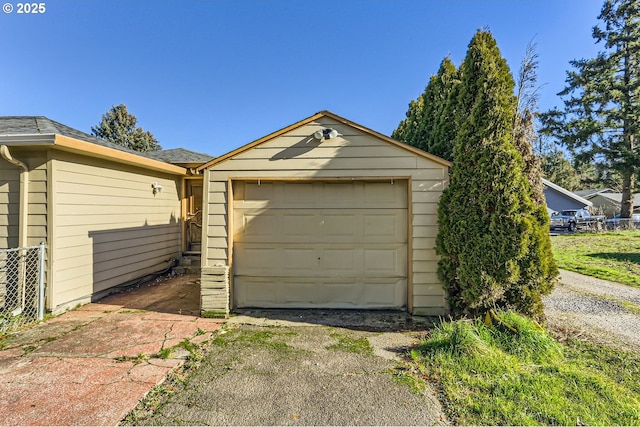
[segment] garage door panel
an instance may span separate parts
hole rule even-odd
[[[237,307],[307,308],[401,308],[406,306],[407,294],[407,182],[356,182],[317,182],[295,183],[277,182],[258,184],[234,183],[240,190],[234,192],[234,268],[234,299]]]
[[[277,199],[272,199],[273,203],[278,207],[281,203],[283,207],[291,206],[304,207],[312,207],[316,205],[316,186],[312,183],[288,183],[286,186],[286,191],[281,191],[281,202]],[[277,183],[281,189],[284,187],[284,183]]]
[[[397,205],[402,204],[406,197],[407,191],[407,187],[405,181],[400,181],[391,185],[389,182],[370,182],[363,186],[364,199],[368,205],[374,204],[375,206],[386,205]]]
[[[237,307],[288,308],[311,308],[378,309],[396,309],[406,307],[406,279],[374,279],[354,281],[337,280],[312,280],[301,278],[262,278],[239,276],[234,276],[234,297]]]
[[[406,265],[407,261],[406,256],[406,251],[404,247],[395,247],[397,248],[374,249],[368,249],[364,250],[364,269],[368,276],[381,276],[385,277],[394,276],[401,276],[406,269]]]
[[[253,241],[273,241],[276,237],[277,233],[276,225],[277,217],[269,212],[260,212],[250,213],[236,212],[235,220],[239,227],[237,227],[246,240]]]
[[[367,213],[363,214],[362,222],[363,226],[363,235],[367,242],[376,242],[380,241],[393,242],[407,242],[407,222],[406,211],[393,211],[395,212],[375,213]]]
[[[245,182],[239,189],[234,192],[234,197],[238,197],[239,200],[246,200],[254,202],[269,202],[275,199],[275,195],[276,187],[278,187],[278,183],[274,182],[255,183],[251,182]]]
[[[251,247],[249,248],[242,248],[242,250],[237,254],[240,255],[240,259],[251,259],[251,263],[240,263],[238,268],[235,270],[244,269],[242,273],[256,275],[278,275],[282,272],[279,267],[281,264],[281,251],[266,247],[259,248],[257,247]]]
[[[316,283],[308,282],[296,282],[292,283],[287,281],[281,281],[278,287],[278,301],[282,301],[283,304],[291,306],[292,305],[311,304],[318,299]]]
[[[339,241],[355,242],[361,234],[358,219],[359,215],[356,213],[332,213],[334,212],[328,213],[321,213],[322,223],[322,231],[318,237],[321,238],[320,242],[328,241],[332,241],[341,242]]]
[[[362,269],[358,266],[361,264],[358,255],[354,249],[324,249],[321,253],[319,260],[321,263],[323,269],[329,274],[339,274],[352,276]]]
[[[389,304],[389,301],[393,301],[395,306],[402,306],[406,300],[407,281],[404,279],[398,279],[391,287],[389,283],[372,283],[368,284],[364,295],[365,307],[382,307]]]
[[[276,246],[283,243],[299,242],[336,243],[352,243],[360,245],[367,243],[405,243],[407,239],[407,212],[403,209],[385,209],[375,213],[370,209],[260,209],[256,211],[248,209],[234,209],[235,227],[234,242],[268,242]]]
[[[281,275],[297,276],[302,275],[308,275],[313,276],[318,269],[318,264],[319,262],[316,249],[302,248],[286,248],[281,250],[282,256],[277,260],[282,264],[283,268]]]
[[[356,206],[361,205],[362,196],[360,193],[358,184],[348,183],[336,183],[326,182],[321,187],[320,199],[316,201],[323,207],[331,207]]]
[[[309,248],[308,244],[289,244],[285,246],[274,247],[269,244],[241,243],[234,247],[234,273],[239,275],[268,276],[283,276],[296,277],[302,275],[309,277],[327,277],[331,278],[342,277],[347,278],[406,277],[406,246],[402,244],[388,245],[369,245],[368,249],[359,248],[352,245],[317,245],[313,248]]]
[[[301,240],[308,241],[317,234],[318,222],[318,218],[317,214],[311,212],[305,213],[285,213],[280,213],[281,220],[279,224],[281,229],[272,242],[288,241],[295,240]]]

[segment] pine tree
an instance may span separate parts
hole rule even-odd
[[[592,34],[597,43],[604,43],[604,48],[595,58],[570,61],[574,69],[567,73],[567,86],[559,95],[564,98],[564,110],[554,109],[544,115],[545,132],[555,137],[576,154],[576,159],[579,163],[596,162],[622,176],[622,218],[629,218],[633,210],[633,192],[640,165],[640,2],[636,0],[606,0],[598,17],[603,25],[594,27]]]
[[[448,160],[452,159],[453,142],[455,135],[454,113],[453,109],[455,96],[452,96],[458,83],[456,67],[447,56],[442,62],[436,75],[432,75],[423,93],[415,100],[410,102],[406,117],[392,133],[392,137],[413,146]]]
[[[548,245],[548,228],[543,230],[540,225],[544,223],[540,208],[533,200],[533,191],[524,173],[524,160],[514,145],[514,119],[517,109],[513,77],[490,32],[479,29],[470,43],[466,57],[459,70],[461,78],[456,108],[458,130],[455,141],[449,187],[444,192],[440,201],[438,216],[439,230],[435,247],[440,257],[438,275],[447,289],[450,306],[454,314],[469,314],[476,315],[493,308],[511,308],[537,318],[542,317],[541,295],[551,290],[556,270]]]
[[[102,116],[101,123],[90,129],[93,135],[111,142],[139,152],[157,151],[162,149],[153,135],[139,127],[136,127],[137,121],[136,117],[128,112],[126,105],[120,104],[111,108],[107,113]]]
[[[575,191],[581,189],[582,185],[580,176],[578,172],[571,164],[571,162],[564,157],[564,154],[561,150],[557,149],[555,150],[543,153],[540,158],[541,166],[544,177],[550,181],[570,191]]]

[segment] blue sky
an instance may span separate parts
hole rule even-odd
[[[44,14],[17,14],[17,0],[0,0],[13,6],[13,13],[0,13],[0,115],[42,115],[88,133],[110,107],[124,102],[138,119],[138,124],[153,133],[164,148],[182,147],[218,156],[324,109],[388,135],[405,116],[409,101],[417,97],[447,54],[458,66],[466,53],[468,43],[478,28],[489,27],[515,75],[528,42],[534,38],[540,58],[541,110],[562,104],[556,94],[564,87],[565,73],[572,59],[593,57],[600,48],[590,36],[603,0],[260,0],[47,0]]]

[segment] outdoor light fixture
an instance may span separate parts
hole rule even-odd
[[[161,185],[156,182],[155,182],[151,185],[153,193],[155,196],[157,193],[161,193],[163,188],[162,185]]]
[[[326,139],[331,139],[336,137],[340,134],[334,129],[328,128],[326,128],[321,130],[316,131],[313,135],[315,139],[321,140]]]

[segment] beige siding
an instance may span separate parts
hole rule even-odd
[[[228,247],[229,236],[228,199],[228,180],[246,181],[269,180],[299,180],[366,179],[388,177],[389,180],[404,179],[409,181],[410,195],[411,228],[409,250],[409,289],[412,293],[409,298],[415,314],[445,314],[444,291],[436,276],[437,258],[434,248],[437,231],[437,204],[441,194],[448,182],[448,172],[446,167],[369,134],[326,117],[297,128],[211,167],[205,174],[208,202],[205,212],[204,237],[206,243],[203,255],[204,266],[230,265],[232,248]],[[320,142],[310,137],[314,132],[325,127],[335,128],[341,134],[336,138]]]
[[[20,188],[19,190],[20,182],[19,180],[20,172],[19,168],[0,158],[0,249],[14,248],[18,246],[19,200]]]
[[[29,168],[28,200],[29,206],[27,241],[27,245],[36,245],[47,238],[47,164],[46,151],[30,151],[22,149],[11,148],[11,153],[13,157],[25,163]],[[19,223],[20,179],[20,168],[0,158],[0,248],[18,247]]]
[[[172,176],[66,153],[57,152],[53,161],[53,210],[52,239],[55,243],[52,253],[52,283],[55,288],[50,293],[50,309],[60,310],[79,302],[86,302],[95,294],[168,267],[170,259],[179,256],[181,247],[180,216],[180,179]],[[154,195],[151,187],[154,182],[164,187],[161,192]]]

